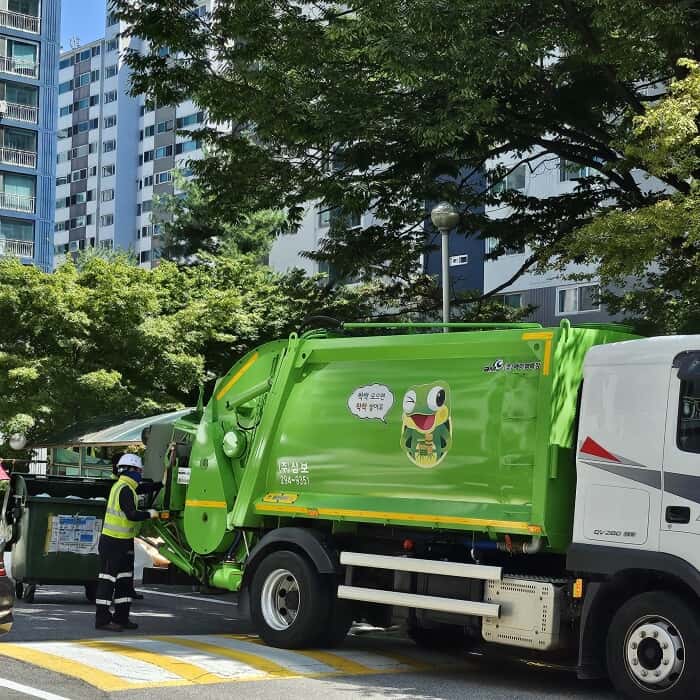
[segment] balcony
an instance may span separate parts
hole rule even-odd
[[[0,163],[15,166],[35,169],[37,165],[37,152],[29,151],[14,149],[12,148],[0,147]]]
[[[0,192],[0,209],[5,209],[19,212],[32,214],[35,213],[35,197],[24,196],[10,193]]]
[[[0,238],[0,256],[16,257],[21,258],[33,258],[34,254],[34,245],[33,241],[19,240]]]
[[[4,27],[35,34],[40,34],[40,21],[39,17],[24,14],[8,10],[0,10],[0,27]]]
[[[38,108],[36,107],[9,102],[0,99],[0,116],[9,119],[26,123],[34,124],[38,124]]]
[[[25,60],[12,58],[13,57],[0,56],[0,71],[10,74],[27,78],[38,79],[39,75],[39,65],[36,63],[30,63]]]

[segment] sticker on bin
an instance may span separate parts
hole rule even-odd
[[[183,485],[187,485],[190,483],[191,469],[187,468],[180,467],[178,470],[177,479],[177,483]]]
[[[49,516],[48,522],[45,553],[68,552],[84,555],[98,554],[98,545],[103,520],[93,516],[69,515]]]

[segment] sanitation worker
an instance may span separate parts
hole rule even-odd
[[[134,538],[137,533],[139,523],[148,519],[158,517],[158,512],[154,510],[142,511],[138,510],[137,488],[142,479],[143,465],[140,457],[133,454],[124,454],[119,460],[117,466],[118,479],[111,489],[99,544],[100,566],[96,599],[96,628],[117,631],[137,629],[137,625],[129,620],[134,571]],[[112,604],[114,605],[114,615],[109,611]]]

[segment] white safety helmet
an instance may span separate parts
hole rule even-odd
[[[131,469],[136,468],[143,470],[143,464],[141,458],[135,454],[128,453],[121,456],[118,462],[117,467],[118,471],[127,471]]]

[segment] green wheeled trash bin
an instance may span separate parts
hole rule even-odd
[[[25,474],[13,474],[11,487],[12,493],[10,518],[13,523],[12,551],[12,573],[15,583],[17,597],[28,603],[33,602],[36,585],[83,585],[89,601],[94,602],[99,568],[98,542],[104,518],[107,498],[114,482],[110,479],[90,480],[66,477],[47,477]]]

